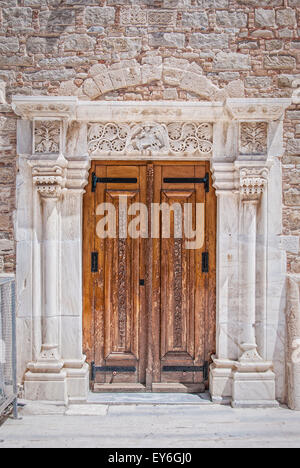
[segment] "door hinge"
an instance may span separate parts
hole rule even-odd
[[[137,184],[139,179],[135,178],[125,178],[119,177],[101,178],[97,177],[95,173],[92,173],[92,192],[96,192],[96,188],[98,183],[109,184]]]
[[[204,184],[205,190],[208,193],[210,189],[210,182],[209,173],[206,173],[205,177],[203,178],[164,178],[163,182],[169,184]]]
[[[163,366],[162,371],[163,372],[170,372],[191,373],[202,373],[203,375],[203,380],[204,382],[208,380],[209,374],[209,362],[205,361],[203,366]]]
[[[103,366],[97,367],[93,361],[91,364],[91,377],[92,381],[95,381],[97,372],[98,373],[115,373],[113,374],[135,373],[137,372],[137,368],[133,366]]]
[[[97,273],[99,268],[98,265],[98,252],[92,252],[91,255],[91,272],[93,273]]]
[[[204,252],[203,254],[202,252],[202,272],[204,273],[208,273],[209,271],[209,254],[208,252]]]

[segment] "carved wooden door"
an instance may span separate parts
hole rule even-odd
[[[216,203],[210,180],[208,163],[148,163],[105,163],[95,162],[92,167],[89,184],[84,200],[84,348],[92,368],[92,381],[95,391],[117,391],[202,391],[207,377],[207,365],[215,346],[215,229]],[[117,235],[104,239],[99,234],[99,229],[103,226],[107,207],[103,203],[109,204],[115,215],[116,223],[109,228]],[[140,214],[139,229],[143,235],[133,237],[130,227],[137,214]],[[135,207],[138,202],[147,206],[146,214]],[[194,235],[197,227],[198,231],[196,240]]]
[[[199,163],[195,165],[187,164],[161,165],[155,167],[154,178],[154,202],[172,208],[170,237],[168,230],[164,233],[166,223],[161,215],[161,237],[153,240],[153,280],[152,285],[154,297],[152,309],[153,325],[153,390],[199,392],[204,390],[204,384],[208,376],[208,365],[215,346],[215,230],[216,210],[215,197],[211,184],[208,163]]]
[[[92,379],[96,387],[105,387],[110,384],[127,384],[137,384],[145,380],[146,353],[145,349],[145,296],[143,282],[145,271],[143,249],[144,240],[140,238],[136,239],[127,235],[131,219],[128,214],[134,203],[146,203],[146,166],[95,164],[92,173],[86,202],[91,203],[90,208],[86,210],[86,216],[90,215],[86,222],[87,237],[85,241],[86,268],[92,269],[92,278],[85,292],[85,308],[94,312],[87,315],[85,324],[89,329],[87,335],[87,349],[92,365]],[[102,222],[110,213],[110,220],[103,230]],[[103,231],[110,229],[109,237],[104,238]]]

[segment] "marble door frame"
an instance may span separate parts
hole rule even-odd
[[[87,182],[91,160],[167,160],[210,161],[218,202],[217,243],[217,352],[210,369],[210,390],[213,402],[230,403],[235,407],[254,406],[275,406],[285,398],[285,341],[286,252],[297,249],[298,238],[282,235],[282,178],[280,158],[283,154],[283,121],[286,108],[292,103],[287,99],[229,99],[225,102],[89,102],[70,97],[13,97],[13,109],[19,117],[17,140],[18,163],[16,228],[17,252],[17,279],[19,380],[25,383],[25,398],[69,402],[86,401],[89,384],[89,369],[82,351],[82,199]]]

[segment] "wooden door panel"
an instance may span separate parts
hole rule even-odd
[[[162,308],[161,355],[162,359],[178,359],[180,355],[182,360],[193,360],[194,351],[193,326],[193,296],[194,290],[192,282],[193,270],[193,253],[184,248],[185,237],[179,238],[174,238],[174,217],[172,214],[171,231],[171,239],[161,239],[161,257],[162,267],[161,271],[162,277],[161,285],[162,293]],[[194,193],[192,192],[174,191],[162,191],[161,201],[171,207],[177,204],[183,209],[185,203],[193,203]],[[183,219],[181,225],[183,231]]]
[[[145,171],[143,167],[129,166],[96,166],[96,177],[101,178],[137,178],[137,184],[117,183],[97,184],[95,213],[98,206],[103,202],[111,204],[115,210],[116,217],[115,228],[116,238],[99,239],[96,235],[95,249],[100,252],[99,263],[100,280],[96,283],[95,290],[95,366],[105,368],[123,368],[123,371],[116,374],[112,372],[99,372],[96,376],[96,383],[138,382],[145,371],[140,364],[140,333],[143,310],[143,291],[140,285],[140,277],[144,269],[142,263],[142,239],[133,239],[127,236],[127,229],[130,219],[121,215],[120,203],[125,203],[126,211],[133,203],[145,201]],[[124,368],[135,367],[137,372],[125,372]],[[96,216],[96,224],[95,231],[97,231],[97,224],[104,216]],[[120,222],[123,227],[120,234]]]
[[[184,222],[185,212],[185,204],[191,204],[191,215],[192,229],[196,230],[196,203],[205,205],[206,197],[204,184],[191,183],[190,179],[204,179],[206,174],[206,164],[197,166],[189,165],[180,167],[180,173],[177,166],[165,166],[157,176],[160,180],[160,186],[156,184],[157,188],[160,192],[160,202],[171,206],[177,203],[181,208],[183,215],[181,223],[182,238],[176,238],[175,233],[174,217],[172,213],[171,232],[171,237],[167,239],[161,238],[160,254],[161,268],[160,274],[161,302],[161,352],[160,356],[161,382],[195,384],[203,381],[203,372],[192,372],[190,369],[203,367],[205,360],[205,330],[206,296],[205,277],[202,271],[202,254],[205,250],[206,243],[196,249],[186,249],[186,242],[191,240],[186,235]],[[178,179],[178,177],[189,181],[179,183],[168,179]]]

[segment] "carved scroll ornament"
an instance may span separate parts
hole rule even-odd
[[[156,154],[165,155],[170,154],[207,155],[212,152],[213,145],[212,141],[213,135],[212,125],[205,123],[180,123],[176,122],[165,125],[157,123],[137,124],[118,124],[114,123],[100,124],[91,124],[89,128],[88,137],[88,145],[90,154],[94,155],[99,154],[109,154],[113,153],[122,154],[130,154],[149,155]]]

